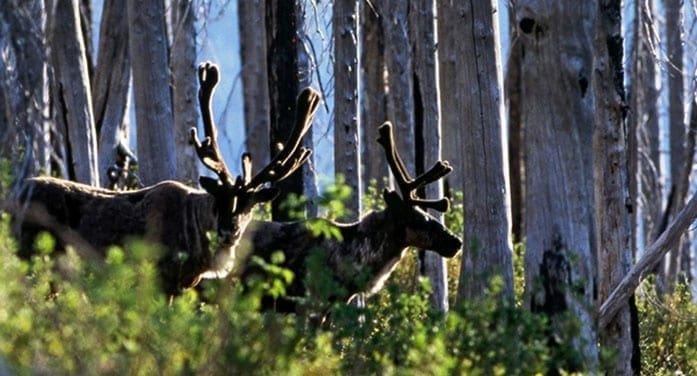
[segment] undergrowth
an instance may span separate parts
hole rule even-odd
[[[161,374],[308,375],[319,374],[442,375],[446,374],[491,375],[541,374],[559,372],[576,353],[563,354],[548,347],[547,320],[522,308],[519,295],[517,301],[500,301],[494,284],[491,296],[477,301],[452,303],[447,315],[432,309],[428,302],[429,282],[416,276],[416,252],[412,249],[384,290],[369,299],[365,307],[333,303],[324,325],[319,326],[305,315],[283,315],[259,310],[263,294],[283,294],[283,286],[296,276],[273,263],[264,266],[269,275],[243,291],[239,285],[225,281],[212,282],[203,293],[191,289],[170,301],[160,292],[156,270],[156,252],[144,243],[134,242],[122,248],[112,247],[103,263],[83,261],[72,251],[57,257],[52,254],[54,243],[49,235],[41,235],[36,242],[36,256],[29,260],[21,260],[9,232],[7,215],[3,214],[0,232],[0,361],[15,374]],[[639,296],[644,373],[649,374],[695,373],[697,369],[697,307],[683,286],[675,295],[658,300],[651,289]],[[455,296],[459,256],[450,260],[451,296]],[[447,222],[457,230],[462,218],[450,217]],[[516,263],[521,263],[522,248],[517,248]],[[336,196],[345,196],[345,190],[334,190]]]

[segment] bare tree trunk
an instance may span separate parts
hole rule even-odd
[[[626,142],[624,127],[626,105],[625,100],[623,62],[623,40],[621,34],[621,0],[600,0],[594,42],[594,65],[592,82],[595,99],[595,127],[593,143],[596,227],[597,228],[598,278],[599,301],[603,302],[632,266],[630,218],[628,203],[630,198],[627,171],[627,162]],[[600,335],[600,345],[607,350],[616,351],[615,363],[605,370],[608,374],[619,375],[632,375],[632,343],[629,301]]]
[[[668,91],[668,105],[670,140],[670,164],[671,190],[676,193],[680,191],[687,191],[687,187],[681,187],[680,177],[685,158],[685,148],[684,99],[683,92],[684,88],[683,79],[683,35],[684,31],[683,24],[682,0],[665,0],[666,33],[667,37],[666,46],[667,51]],[[672,293],[676,281],[681,245],[679,244],[675,250],[671,251],[667,260],[666,268],[661,270],[665,293]],[[673,202],[675,207],[682,207],[685,197],[679,197],[675,195]],[[675,212],[673,208],[667,208],[669,217]]]
[[[125,143],[128,137],[127,120],[127,114],[131,77],[131,69],[128,39],[128,21],[126,9],[121,0],[106,0],[103,5],[102,19],[101,23],[97,64],[93,78],[92,95],[95,117],[95,124],[99,140],[99,173],[101,186],[108,186],[109,179],[106,169],[116,163],[117,148],[120,142]]]
[[[408,2],[397,0],[386,0],[380,4],[380,13],[385,39],[385,64],[388,76],[389,94],[387,98],[387,107],[388,119],[393,123],[397,141],[397,147],[400,152],[407,171],[415,171],[414,134],[414,113],[411,51],[408,32]]]
[[[85,47],[85,52],[87,63],[88,76],[91,82],[92,82],[94,71],[94,61],[93,30],[93,21],[91,0],[79,0],[79,23],[82,33],[81,33]]]
[[[502,297],[513,299],[513,279],[512,250],[510,238],[510,200],[506,178],[507,170],[503,136],[504,111],[502,97],[502,83],[501,60],[497,42],[499,31],[495,3],[490,1],[442,7],[443,12],[460,15],[459,21],[448,31],[461,36],[455,44],[456,62],[455,75],[449,79],[461,83],[456,93],[448,93],[459,105],[453,109],[461,125],[463,137],[461,141],[462,154],[468,156],[456,169],[461,172],[463,181],[464,225],[464,245],[458,290],[458,299],[471,299],[487,296],[493,277],[500,276],[503,282]]]
[[[524,194],[525,177],[524,164],[524,125],[522,124],[521,113],[520,61],[523,55],[522,44],[519,42],[515,23],[512,23],[509,31],[511,44],[505,72],[504,89],[508,112],[508,144],[509,172],[511,203],[511,231],[514,242],[521,242],[525,237],[523,232],[524,226]],[[509,19],[515,19],[511,7],[509,7]]]
[[[272,157],[279,151],[278,147],[287,139],[294,125],[295,102],[299,89],[298,42],[298,6],[295,1],[275,0],[266,0],[265,9],[268,85],[269,98],[270,134],[270,145]],[[275,221],[291,220],[290,213],[280,207],[281,203],[287,200],[288,194],[293,193],[297,195],[303,194],[303,172],[297,170],[292,176],[277,184],[282,193],[272,204],[272,216]],[[298,170],[308,168],[305,166]]]
[[[363,182],[366,186],[374,179],[380,188],[383,183],[383,178],[388,175],[388,168],[382,150],[376,140],[378,133],[378,127],[387,119],[386,108],[387,97],[386,92],[384,52],[384,35],[381,20],[375,5],[366,1],[360,1],[361,12],[360,17],[360,30],[359,34],[361,43],[360,70],[361,74],[360,79],[362,90],[360,94],[361,119],[360,120],[362,136],[361,140],[362,150]]]
[[[46,28],[46,12],[41,1],[13,1],[6,5],[13,11],[0,12],[0,48],[3,52],[0,60],[2,67],[21,67],[21,69],[0,69],[0,144],[0,157],[9,160],[14,168],[13,175],[19,181],[26,175],[35,175],[41,172],[50,174],[50,147],[49,96],[45,32]],[[26,147],[24,157],[31,160],[20,161],[21,154],[19,149]],[[27,172],[22,167],[28,167]]]
[[[265,15],[265,0],[238,0],[239,36],[240,34],[241,75],[244,92],[244,107],[246,142],[246,150],[254,157],[253,174],[269,163],[269,94],[268,90]]]
[[[165,30],[165,11],[163,1],[161,0],[143,2],[134,0],[127,0],[129,25],[129,45],[132,64],[136,119],[138,129],[137,136],[140,175],[144,184],[150,185],[163,180],[175,179],[177,175],[171,95],[170,84],[167,38]]]
[[[313,54],[309,45],[311,41],[308,35],[308,31],[315,22],[308,22],[308,15],[306,11],[309,8],[314,7],[312,0],[295,0],[296,6],[297,36],[298,42],[296,54],[298,63],[298,80],[299,90],[312,85],[312,78],[317,68],[312,62],[311,54]],[[307,218],[317,218],[319,211],[318,201],[319,195],[315,164],[315,155],[312,154],[302,169],[303,194],[306,198],[305,205],[305,210]],[[309,131],[303,138],[303,146],[309,149],[314,149],[314,141],[313,132]],[[316,16],[310,16],[311,19]]]
[[[171,51],[173,111],[175,144],[178,180],[189,183],[196,183],[199,177],[197,159],[194,148],[190,144],[190,129],[197,126],[198,113],[196,71],[196,30],[195,26],[196,18],[194,0],[177,0],[172,2],[173,23],[172,27],[173,39],[172,51]]]
[[[685,163],[683,173],[689,174],[694,160],[695,151],[697,140],[697,86],[693,90],[691,110],[689,121],[687,153],[690,163]],[[681,262],[681,266],[680,270],[688,284],[692,283],[694,278],[692,266],[693,260],[691,247],[684,247]]]
[[[550,341],[553,345],[560,337],[581,354],[581,362],[571,361],[564,366],[570,371],[583,369],[592,374],[598,365],[597,343],[593,312],[594,272],[593,237],[592,152],[593,94],[589,87],[592,73],[592,39],[596,8],[595,2],[564,2],[519,0],[515,5],[515,20],[525,54],[521,61],[521,115],[523,123],[528,125],[525,135],[526,207],[524,221],[527,240],[525,257],[526,303],[532,311],[541,312],[548,316],[552,330]],[[564,322],[569,316],[578,320],[579,333],[572,338],[563,338]]]
[[[693,94],[692,108],[690,116],[685,148],[685,163],[681,166],[680,171],[679,180],[675,186],[674,201],[675,205],[671,206],[671,216],[674,216],[677,211],[682,208],[687,196],[690,183],[690,177],[693,166],[694,157],[696,149],[697,137],[697,116],[695,106],[697,102],[697,88]],[[679,248],[672,252],[672,254],[680,254],[671,259],[670,271],[673,273],[673,285],[677,282],[678,278],[681,273],[688,281],[691,273],[690,266],[690,255],[689,234],[685,234]]]
[[[346,204],[350,212],[342,219],[354,222],[360,218],[362,205],[362,188],[360,168],[361,164],[359,134],[360,124],[359,120],[358,91],[358,30],[359,12],[358,1],[340,1],[334,3],[333,14],[334,66],[334,159],[335,173],[344,175],[345,183],[352,189],[353,194]]]
[[[96,134],[92,109],[91,92],[88,71],[88,65],[85,52],[84,40],[79,24],[79,14],[77,0],[56,0],[55,13],[52,26],[51,47],[57,82],[56,105],[62,108],[63,118],[67,128],[67,144],[69,148],[69,156],[68,167],[71,179],[94,186],[99,186],[99,177]]]
[[[436,25],[436,7],[435,0],[412,2],[409,14],[409,27],[413,57],[414,82],[415,137],[422,142],[416,142],[417,150],[416,156],[417,174],[421,173],[441,159],[441,144],[440,105]],[[430,302],[433,307],[444,312],[448,310],[448,291],[446,259],[431,250],[425,250],[422,260],[423,274],[430,279],[432,288],[430,296]],[[424,193],[426,198],[434,199],[443,197],[443,188],[441,180],[427,186]],[[434,210],[429,212],[442,223],[444,214]]]
[[[632,176],[634,183],[630,178],[630,191],[636,191],[632,195],[636,207],[635,214],[642,216],[634,221],[643,225],[643,238],[635,240],[648,244],[658,237],[659,233],[658,227],[663,209],[663,199],[661,183],[660,145],[659,140],[658,110],[659,84],[660,76],[656,71],[656,64],[655,49],[658,44],[655,31],[653,1],[637,3],[634,30],[634,45],[631,68],[630,91],[631,104],[630,119],[630,130],[636,133],[634,137],[630,134],[629,142],[630,152],[637,156],[630,155],[630,171],[636,170],[636,177]],[[637,167],[631,167],[634,159]],[[637,145],[632,147],[632,141]]]
[[[458,76],[457,65],[461,57],[457,55],[457,46],[463,35],[452,32],[461,21],[460,16],[450,11],[454,5],[452,1],[446,0],[437,0],[438,51],[441,101],[441,125],[443,133],[442,148],[442,155],[444,160],[448,160],[453,166],[463,166],[462,139],[462,126],[457,109],[461,104],[456,94],[463,84],[451,78]],[[445,186],[446,194],[452,196],[453,190],[460,190],[464,181],[461,173],[454,173],[445,177]]]

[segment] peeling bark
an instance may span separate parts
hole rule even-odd
[[[95,131],[87,60],[85,52],[84,40],[80,29],[79,22],[78,4],[76,0],[57,0],[55,8],[55,17],[51,28],[52,32],[51,44],[57,83],[57,104],[62,107],[62,112],[65,122],[68,147],[70,152],[68,169],[71,173],[70,178],[83,183],[94,186],[99,186],[99,180],[96,131]]]
[[[93,79],[92,94],[99,149],[99,173],[101,186],[105,187],[109,185],[108,168],[116,163],[118,144],[126,140],[128,136],[128,119],[127,114],[131,77],[131,69],[128,38],[128,20],[126,8],[121,0],[108,0],[104,2],[100,32],[100,46],[98,50],[97,65]]]
[[[177,178],[173,121],[169,69],[167,36],[165,32],[165,14],[164,3],[157,1],[142,2],[134,0],[129,0],[127,4],[129,24],[129,48],[132,61],[133,86],[137,127],[137,140],[139,160],[139,174],[144,184],[151,185],[157,182]]]
[[[569,372],[577,368],[593,373],[598,367],[597,339],[593,316],[595,297],[593,201],[592,186],[592,169],[593,94],[589,87],[592,73],[592,39],[597,4],[593,2],[562,3],[551,1],[520,1],[515,3],[515,20],[525,54],[521,60],[521,118],[526,127],[525,141],[526,171],[524,230],[526,235],[525,276],[526,283],[525,302],[530,308],[550,306],[564,308],[562,312],[555,310],[545,310],[552,326],[551,341],[564,333],[558,330],[567,317],[574,317],[578,322],[580,331],[575,337],[567,339],[582,356],[580,363],[567,364]],[[569,275],[553,285],[545,282],[544,273],[550,272],[545,266],[545,257],[550,260],[551,255],[564,259],[554,265],[569,265]]]
[[[352,194],[345,207],[350,211],[343,219],[352,221],[360,218],[362,205],[361,160],[359,133],[360,124],[359,119],[358,76],[359,57],[358,52],[358,24],[359,12],[358,1],[340,1],[334,3],[333,14],[334,64],[334,77],[335,83],[334,94],[334,159],[335,173],[344,175],[345,182],[352,190]]]
[[[196,60],[196,32],[195,25],[196,17],[194,0],[177,0],[172,2],[173,23],[172,27],[173,43],[171,51],[172,89],[174,129],[177,170],[177,180],[194,185],[198,180],[199,175],[195,151],[190,144],[190,129],[196,127],[198,122],[197,103]]]
[[[416,138],[422,141],[416,162],[417,166],[417,174],[421,173],[441,159],[441,129],[440,118],[441,110],[440,103],[436,26],[436,7],[435,0],[415,2],[411,4],[409,24],[413,59],[414,79],[413,83],[414,91],[415,121],[415,127]],[[442,256],[430,250],[426,250],[421,258],[423,275],[427,276],[431,282],[432,290],[429,298],[432,306],[441,311],[448,311],[448,287],[446,261]],[[425,187],[425,197],[432,199],[443,197],[443,188],[441,180]],[[429,212],[442,223],[444,218],[442,213],[433,210]]]

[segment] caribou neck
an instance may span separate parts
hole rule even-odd
[[[340,252],[330,252],[329,262],[335,270],[342,272],[338,279],[343,281],[352,293],[364,292],[370,294],[376,292],[390,275],[403,255],[407,245],[405,241],[405,232],[391,216],[388,209],[369,213],[359,222],[348,225],[339,225],[344,238],[342,243],[337,241],[336,245],[340,245]]]

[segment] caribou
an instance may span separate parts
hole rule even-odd
[[[199,91],[198,95],[205,136],[203,142],[199,139],[196,128],[191,128],[191,141],[202,164],[215,174],[216,178],[201,176],[199,180],[202,189],[196,189],[175,181],[165,181],[138,190],[118,192],[55,178],[40,177],[24,180],[12,210],[20,243],[20,256],[28,257],[32,252],[31,245],[38,231],[46,230],[53,233],[62,248],[71,243],[90,248],[102,259],[110,245],[123,245],[131,238],[141,238],[148,242],[160,245],[163,251],[158,263],[162,287],[170,296],[180,293],[182,289],[197,285],[201,279],[224,278],[233,270],[236,259],[236,249],[242,234],[252,219],[253,208],[258,204],[272,200],[280,191],[271,185],[283,179],[299,168],[310,156],[311,150],[300,146],[302,138],[310,128],[321,97],[311,87],[303,90],[297,100],[295,127],[281,151],[256,174],[252,177],[252,157],[246,152],[242,157],[242,174],[234,178],[225,164],[217,142],[217,130],[212,116],[211,101],[220,77],[218,66],[206,61],[198,66]]]
[[[414,178],[410,177],[396,148],[391,124],[387,121],[379,129],[378,141],[385,150],[388,164],[401,194],[387,188],[382,192],[386,209],[371,212],[355,223],[339,223],[320,219],[339,230],[340,236],[328,236],[313,233],[309,228],[307,221],[281,222],[253,221],[243,237],[243,243],[249,246],[249,255],[259,257],[269,262],[275,252],[282,251],[285,257],[280,266],[292,271],[295,277],[287,288],[287,297],[275,298],[265,297],[262,308],[286,313],[297,312],[297,297],[304,297],[308,291],[305,283],[310,272],[308,266],[312,257],[317,257],[323,271],[327,272],[337,287],[328,298],[330,302],[347,302],[360,293],[366,297],[379,291],[404,256],[408,247],[415,247],[432,250],[444,257],[452,257],[461,249],[462,240],[426,211],[428,208],[445,213],[449,207],[449,200],[445,198],[430,200],[418,198],[417,190],[426,184],[437,181],[453,170],[447,161],[439,161],[429,170]],[[245,282],[264,272],[254,263],[248,260],[243,266],[239,279]]]

